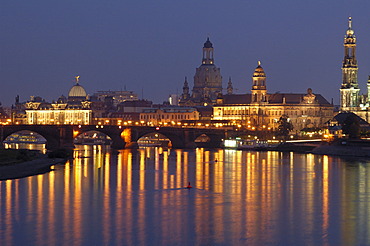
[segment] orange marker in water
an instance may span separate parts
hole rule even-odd
[[[190,189],[193,187],[190,185],[190,182],[188,182],[188,186],[185,188]]]

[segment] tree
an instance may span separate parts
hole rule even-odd
[[[343,121],[342,128],[343,133],[349,136],[349,138],[354,139],[360,138],[360,120],[358,116],[354,114],[349,114],[346,119]]]
[[[293,130],[293,126],[288,116],[286,115],[282,115],[277,123],[279,124],[278,127],[277,132],[277,136],[279,136],[283,138],[285,141],[288,137],[290,132],[291,131]]]

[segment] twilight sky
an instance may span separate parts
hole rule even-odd
[[[90,95],[99,90],[120,90],[126,88],[156,103],[166,101],[169,94],[182,93],[184,77],[188,77],[189,85],[192,89],[195,70],[201,63],[203,44],[209,34],[215,49],[215,65],[221,68],[224,89],[231,75],[236,94],[250,92],[252,74],[260,59],[267,75],[267,92],[291,92],[304,93],[310,86],[314,93],[323,94],[329,102],[333,97],[335,103],[339,103],[339,90],[341,82],[341,64],[343,57],[343,38],[348,25],[348,16],[352,15],[357,44],[357,57],[359,65],[359,81],[361,93],[365,93],[367,79],[370,72],[370,0],[364,0],[227,0],[188,0],[184,1],[164,0],[111,0],[107,1],[89,0],[0,0],[0,101],[5,106],[13,105],[15,96],[19,93],[21,101],[27,101],[31,95],[44,97],[48,102],[66,94],[74,84],[74,76],[80,75],[80,83]]]

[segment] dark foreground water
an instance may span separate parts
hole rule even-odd
[[[55,166],[55,171],[46,174],[10,181],[0,181],[0,245],[279,245],[370,245],[370,159],[345,159],[305,154],[270,152],[254,152],[230,150],[164,150],[160,148],[152,148],[111,152],[109,148],[98,146],[80,146],[76,151],[74,160],[63,165]],[[188,182],[194,187],[190,190],[186,189]]]

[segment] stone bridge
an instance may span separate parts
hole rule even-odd
[[[74,146],[73,142],[75,137],[86,132],[93,131],[97,131],[105,134],[112,139],[111,147],[117,149],[130,148],[134,148],[138,147],[137,142],[140,138],[148,134],[159,133],[167,137],[171,142],[173,148],[193,148],[197,147],[196,139],[203,134],[207,136],[210,141],[203,142],[201,147],[205,147],[214,148],[221,147],[222,140],[226,138],[227,132],[223,129],[195,128],[165,127],[131,126],[97,125],[21,125],[5,125],[0,127],[0,139],[1,143],[9,136],[14,133],[21,131],[26,130],[38,133],[46,139],[46,148],[50,150],[60,148],[73,148]]]

